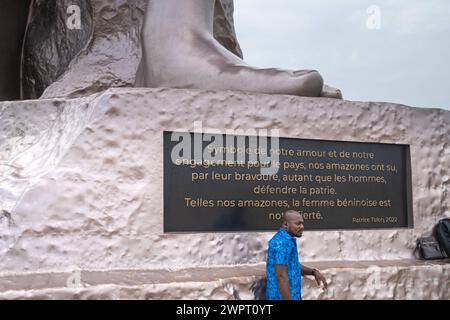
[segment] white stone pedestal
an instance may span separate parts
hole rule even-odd
[[[0,207],[11,214],[4,213],[0,222],[0,271],[3,276],[48,272],[70,273],[74,270],[141,270],[256,265],[264,264],[269,233],[162,234],[163,212],[163,130],[192,129],[195,121],[202,121],[202,126],[221,129],[278,128],[282,137],[409,144],[411,153],[414,221],[414,229],[306,232],[299,243],[301,261],[373,261],[413,259],[413,251],[417,237],[430,234],[432,227],[439,219],[450,215],[449,203],[450,167],[450,112],[438,109],[422,109],[387,103],[338,101],[339,100],[233,92],[212,92],[193,90],[157,89],[111,89],[101,94],[72,100],[58,99],[0,103]],[[359,295],[347,287],[335,288],[334,298],[386,298],[385,293]],[[409,276],[418,277],[420,273],[406,267],[406,278],[388,278],[398,290],[407,287],[406,280]],[[447,266],[428,266],[438,282],[449,278]],[[394,298],[414,297],[406,290],[398,294]],[[420,298],[435,298],[431,289]],[[388,274],[398,274],[401,263]],[[438,298],[450,298],[446,291]],[[347,286],[356,283],[354,278]]]

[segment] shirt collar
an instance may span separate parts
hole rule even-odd
[[[295,237],[290,235],[285,229],[281,227],[279,230],[280,235],[284,238],[287,239],[291,240],[296,241]]]

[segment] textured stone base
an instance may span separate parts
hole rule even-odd
[[[282,137],[409,144],[411,153],[414,229],[306,231],[299,241],[300,261],[375,261],[413,259],[413,252],[417,238],[431,233],[432,226],[440,219],[449,215],[450,159],[450,112],[438,109],[421,109],[387,103],[359,102],[277,95],[252,94],[241,92],[162,89],[111,89],[100,94],[76,99],[56,99],[0,103],[0,208],[7,211],[0,211],[0,272],[18,274],[32,272],[58,274],[75,270],[107,270],[135,270],[261,265],[265,260],[270,232],[239,233],[163,234],[163,130],[192,130],[195,121],[202,121],[203,128],[231,129],[278,128]],[[353,266],[340,274],[332,268],[328,272],[334,285],[327,297],[340,298],[449,298],[439,287],[444,275],[449,279],[447,266],[403,266],[396,264],[382,269],[380,290],[365,289],[365,284],[378,269],[355,270]],[[164,284],[146,284],[144,290],[138,285],[123,285],[119,295],[167,298],[226,298],[234,296],[217,280],[186,282],[173,293],[163,287],[179,286],[171,280]],[[81,289],[76,297],[106,297],[121,288],[122,284],[101,282],[94,286],[99,290]],[[42,288],[32,291],[15,291],[18,298],[42,292],[42,297],[74,297],[74,290]],[[244,277],[237,277],[244,287],[254,282],[259,273],[250,272]],[[241,298],[251,298],[253,293],[250,289],[238,289]],[[320,293],[316,290],[305,290],[305,298],[316,298]]]
[[[199,268],[168,270],[127,270],[87,271],[75,270],[71,272],[7,275],[0,276],[0,299],[195,299],[230,299],[240,300],[265,299],[265,265],[245,265],[247,266]],[[307,264],[321,269],[329,282],[328,292],[321,291],[310,277],[303,277],[303,299],[450,299],[450,260],[432,262],[401,260],[397,261],[361,262],[339,262],[311,263]]]

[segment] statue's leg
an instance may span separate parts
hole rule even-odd
[[[214,0],[151,0],[148,4],[142,32],[142,43],[143,57],[136,78],[136,86],[153,87],[193,88],[217,90],[238,90],[276,94],[288,94],[315,97],[323,95],[329,97],[339,98],[340,93],[332,89],[322,91],[323,81],[319,73],[313,70],[302,70],[296,71],[276,69],[260,69],[249,66],[245,62],[222,46],[213,36]]]

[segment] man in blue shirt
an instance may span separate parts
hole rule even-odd
[[[319,270],[301,265],[298,258],[298,254],[296,238],[301,237],[304,229],[304,221],[302,216],[299,212],[292,210],[288,210],[283,215],[281,228],[272,238],[269,242],[268,253],[266,267],[267,286],[266,291],[266,298],[269,300],[301,300],[301,275],[313,275],[318,285],[326,289],[327,285],[325,277],[321,274]]]

